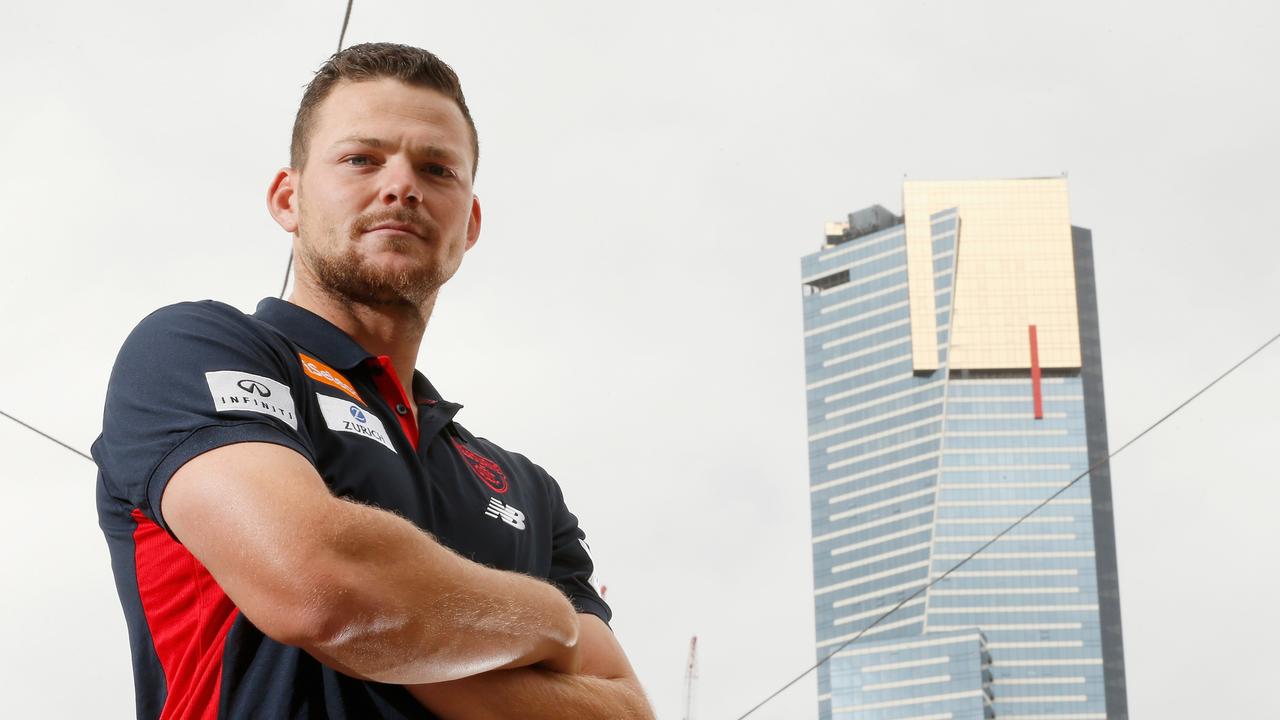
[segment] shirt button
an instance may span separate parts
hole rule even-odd
[[[395,408],[396,412],[400,415],[408,415],[409,411],[408,407],[402,403],[398,403]]]

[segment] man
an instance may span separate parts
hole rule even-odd
[[[173,305],[146,317],[125,342],[112,374],[101,436],[92,448],[99,467],[98,504],[131,637],[139,718],[652,718],[636,677],[607,624],[611,612],[589,582],[593,567],[584,538],[555,481],[524,457],[475,436],[452,419],[460,406],[445,400],[413,366],[438,292],[479,237],[482,211],[472,190],[479,144],[457,77],[448,66],[426,50],[371,43],[344,50],[326,62],[306,90],[294,127],[290,167],[279,171],[267,194],[270,213],[293,238],[297,280],[289,302],[265,299],[252,317],[214,301]]]

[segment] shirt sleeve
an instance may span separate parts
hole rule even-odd
[[[118,356],[108,385],[102,434],[92,449],[108,491],[170,531],[161,514],[161,498],[173,474],[192,458],[219,447],[240,442],[269,442],[294,449],[314,464],[314,452],[302,429],[286,345],[270,341],[265,330],[253,327],[253,320],[231,307],[208,301],[167,306],[144,319],[127,338]]]
[[[599,593],[595,581],[595,566],[584,532],[579,526],[578,519],[567,507],[561,489],[554,479],[546,476],[550,486],[553,519],[552,558],[549,580],[564,592],[578,612],[596,615],[607,623],[611,620],[612,612]]]

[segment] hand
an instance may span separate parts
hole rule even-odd
[[[416,699],[439,717],[449,720],[506,720],[512,717],[513,708],[519,708],[518,717],[528,720],[653,720],[654,716],[636,676],[611,629],[595,615],[581,615],[579,641],[573,645],[580,672],[577,676],[551,671],[545,666],[493,671],[449,682],[405,686]]]

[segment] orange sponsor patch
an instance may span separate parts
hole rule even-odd
[[[340,390],[363,404],[365,404],[352,384],[340,373],[329,366],[305,354],[299,353],[302,367],[306,375],[320,382]]]

